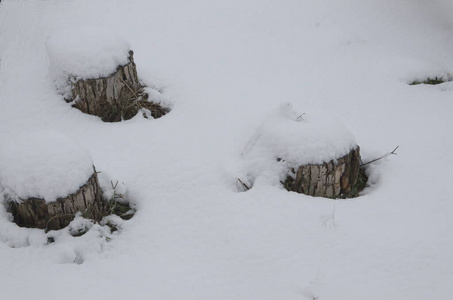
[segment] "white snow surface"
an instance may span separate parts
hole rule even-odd
[[[317,111],[305,113],[298,113],[293,107],[292,103],[283,103],[277,108],[263,122],[251,139],[242,153],[245,156],[254,156],[258,159],[271,160],[282,159],[294,165],[315,164],[320,164],[347,155],[351,150],[357,146],[354,136],[343,124],[338,118],[331,114]]]
[[[128,61],[130,46],[128,42],[118,34],[112,32],[107,28],[97,27],[80,26],[72,28],[65,29],[54,34],[49,37],[46,42],[47,52],[49,63],[49,74],[56,84],[58,89],[64,91],[69,78],[73,80],[105,77],[113,73],[119,65],[125,65]]]
[[[38,132],[20,134],[9,138],[7,143],[0,146],[0,189],[4,190],[9,196],[18,201],[27,199],[31,197],[43,199],[47,202],[52,202],[59,198],[64,197],[77,191],[84,185],[93,173],[93,164],[90,153],[85,149],[65,136],[51,131]]]
[[[453,292],[453,196],[449,166],[453,165],[453,90],[450,82],[435,86],[408,86],[411,80],[453,74],[453,3],[448,0],[423,1],[407,0],[242,1],[83,0],[1,0],[0,9],[0,137],[2,148],[22,133],[38,137],[41,132],[54,131],[87,149],[104,183],[107,194],[112,195],[111,182],[116,183],[138,211],[129,222],[112,216],[97,225],[78,217],[69,228],[53,232],[16,227],[10,215],[0,204],[0,294],[2,299],[268,299],[346,300],[357,299],[450,299]],[[139,77],[150,87],[156,87],[174,107],[164,118],[149,121],[139,117],[110,125],[70,107],[55,89],[46,44],[49,38],[81,27],[101,28],[126,38],[134,52]],[[368,166],[369,185],[359,198],[338,201],[301,195],[284,190],[279,182],[281,170],[252,155],[255,148],[241,155],[277,106],[289,101],[304,120],[290,124],[299,127],[316,125],[317,116],[331,116],[338,132],[348,140],[332,143],[336,154],[345,151],[355,141],[360,147],[364,163],[399,147],[397,153]],[[61,60],[73,62],[71,55],[75,40],[62,45]],[[237,178],[254,184],[248,192],[237,192]],[[82,228],[90,229],[83,236],[74,237],[69,234]],[[120,229],[112,233],[104,223],[115,223]],[[108,48],[102,37],[98,39],[100,49]],[[275,131],[275,143],[286,138]],[[19,149],[25,155],[33,155],[33,149]],[[51,172],[57,174],[61,167],[55,163]],[[282,125],[289,121],[278,117],[276,123]],[[123,42],[117,44],[125,52],[127,48]]]

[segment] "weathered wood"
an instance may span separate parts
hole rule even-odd
[[[333,159],[326,163],[311,165],[302,165],[297,167],[297,169],[292,169],[286,180],[283,184],[287,190],[313,196],[331,198],[345,198],[357,195],[357,181],[359,176],[360,166],[360,149],[357,145],[355,149],[351,150],[349,154],[337,159]]]
[[[129,119],[133,117],[141,110],[148,110],[153,118],[158,118],[166,114],[169,110],[159,104],[148,101],[148,95],[143,92],[144,86],[140,82],[137,74],[136,67],[133,57],[133,51],[129,51],[129,61],[126,65],[118,66],[115,72],[106,77],[72,81],[71,85],[72,97],[65,100],[68,102],[73,102],[73,106],[85,113],[98,116],[105,122],[116,122]]]
[[[107,207],[102,198],[102,192],[98,180],[96,170],[86,183],[76,192],[64,198],[59,198],[54,202],[46,203],[45,199],[34,198],[22,199],[20,203],[13,201],[9,202],[8,210],[13,214],[14,222],[20,226],[25,227],[39,228],[49,230],[57,230],[65,227],[74,219],[76,212],[81,212],[84,217],[96,221],[100,221],[106,214]]]

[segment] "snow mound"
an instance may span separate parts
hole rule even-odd
[[[128,59],[130,47],[129,43],[120,36],[105,30],[90,28],[78,27],[73,29],[60,32],[49,37],[46,44],[49,63],[49,74],[51,78],[56,84],[59,89],[66,87],[68,78],[79,79],[96,78],[105,77],[113,73],[116,69],[118,65],[124,65],[128,63]]]
[[[32,197],[44,199],[47,202],[52,202],[59,198],[75,192],[88,180],[93,173],[93,164],[90,153],[71,140],[59,134],[49,131],[30,134],[22,134],[8,141],[8,143],[0,146],[0,190],[1,190],[17,201]]]
[[[297,165],[314,164],[318,164],[347,155],[357,144],[353,135],[337,118],[324,112],[313,111],[301,114],[296,112],[290,103],[284,103],[266,118],[261,125],[244,150],[243,155],[259,160],[263,159],[268,160],[282,159],[289,163],[293,163]]]

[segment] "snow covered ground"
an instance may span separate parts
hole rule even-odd
[[[239,1],[85,0],[3,0],[0,4],[0,141],[3,148],[18,136],[53,131],[88,149],[104,181],[124,181],[129,197],[139,210],[133,219],[123,222],[121,232],[111,234],[98,224],[82,237],[72,237],[67,230],[52,233],[56,242],[47,245],[47,235],[40,230],[20,228],[11,222],[4,208],[0,205],[0,294],[2,299],[331,299],[450,299],[453,294],[453,195],[449,170],[453,163],[453,81],[434,86],[408,86],[411,81],[453,73],[453,4],[447,0],[424,1],[408,0]],[[360,198],[334,201],[287,192],[265,172],[253,171],[241,154],[268,114],[289,101],[298,113],[331,113],[354,135],[366,162],[400,146],[397,154],[370,166],[370,186]],[[70,107],[55,90],[50,77],[46,43],[50,37],[82,27],[95,26],[124,36],[132,47],[139,74],[145,83],[162,87],[166,99],[173,104],[172,112],[157,120],[134,119],[110,125]],[[237,193],[235,179],[254,173],[254,187],[248,192]]]

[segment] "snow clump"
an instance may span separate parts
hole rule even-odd
[[[119,65],[124,65],[128,63],[129,52],[131,48],[128,42],[118,35],[105,30],[93,28],[80,27],[70,30],[66,30],[49,37],[46,44],[49,63],[49,75],[56,85],[58,90],[63,93],[68,93],[68,78],[74,80],[105,77],[113,73]]]
[[[296,165],[319,164],[347,155],[357,144],[354,136],[337,118],[324,112],[312,111],[304,113],[297,113],[290,103],[283,103],[264,120],[244,150],[243,155],[251,158],[255,160],[266,161],[281,159],[285,161]]]
[[[89,152],[68,138],[52,131],[44,131],[26,134],[22,134],[10,139],[7,144],[0,145],[0,191],[16,201],[24,200],[31,197],[43,199],[48,203],[76,192],[81,186],[85,184],[93,173],[93,163]]]

